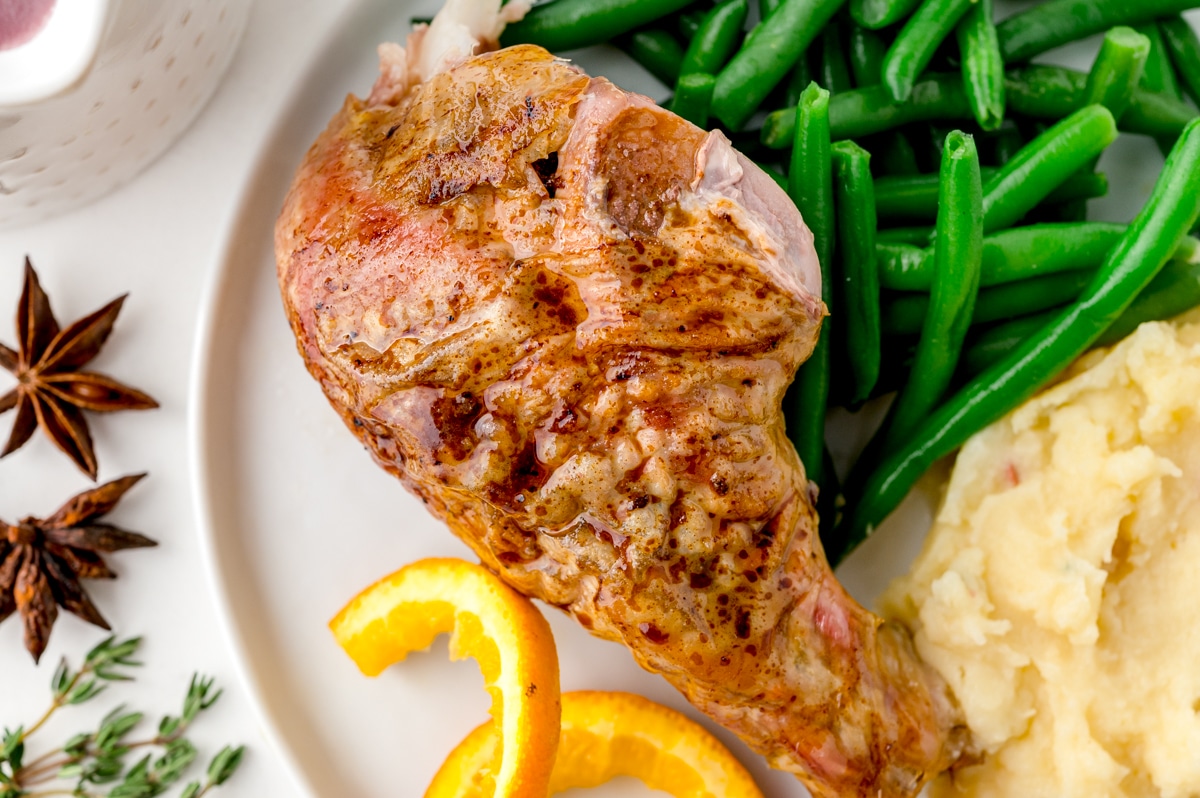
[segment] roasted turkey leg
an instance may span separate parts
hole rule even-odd
[[[531,45],[471,56],[475,41],[495,40],[500,26],[447,28],[444,17],[401,48],[383,47],[383,74],[368,101],[351,96],[303,160],[276,227],[278,274],[286,309],[306,365],[355,435],[493,569],[515,588],[569,613],[594,634],[626,644],[643,667],[662,674],[698,707],[821,796],[909,796],[959,756],[964,732],[946,687],[915,656],[905,633],[860,608],[833,578],[817,537],[811,486],[784,429],[780,403],[795,371],[811,350],[825,312],[811,235],[787,197],[718,132],[708,133]]]

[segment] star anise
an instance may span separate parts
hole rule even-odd
[[[0,365],[16,376],[18,384],[12,391],[0,397],[0,414],[16,407],[16,416],[9,439],[0,457],[7,456],[25,444],[38,427],[90,477],[96,480],[97,464],[89,428],[82,411],[106,412],[157,408],[157,401],[104,375],[78,370],[96,356],[110,334],[126,295],[120,297],[61,331],[30,261],[26,257],[24,286],[17,313],[18,352],[0,344]]]
[[[84,620],[104,629],[110,628],[80,584],[80,579],[114,579],[117,575],[108,568],[101,555],[124,549],[157,546],[156,541],[97,520],[113,509],[125,493],[146,474],[125,477],[78,494],[47,519],[24,518],[15,526],[0,520],[0,623],[18,610],[24,622],[26,648],[37,662],[45,649],[60,606]]]

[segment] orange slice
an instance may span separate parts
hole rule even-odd
[[[450,633],[450,654],[453,659],[472,657],[478,661],[492,699],[491,714],[500,732],[493,747],[494,759],[489,759],[487,795],[499,798],[542,798],[546,796],[559,737],[560,698],[557,654],[549,625],[532,603],[481,566],[454,559],[428,559],[414,563],[377,582],[354,598],[330,623],[335,638],[364,674],[374,677],[412,652],[427,649],[439,634]]]
[[[711,733],[682,714],[637,695],[618,692],[579,691],[562,694],[561,739],[550,785],[550,796],[569,789],[594,787],[620,775],[637,777],[653,789],[661,790],[679,798],[762,798],[762,794],[745,768]],[[485,723],[470,733],[448,757],[425,794],[425,798],[487,798],[490,794],[487,779],[499,738],[492,723]]]

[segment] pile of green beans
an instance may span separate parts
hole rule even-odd
[[[826,542],[829,558],[836,563],[870,535],[916,483],[928,467],[963,444],[973,434],[1023,403],[1104,335],[1163,268],[1200,217],[1200,120],[1189,125],[1172,151],[1149,200],[1097,272],[1083,295],[1020,345],[973,380],[926,418],[906,444],[884,459],[867,480],[838,533]]]
[[[783,187],[813,233],[828,314],[816,345],[785,398],[785,421],[811,481],[820,488],[821,537],[832,562],[842,560],[890,513],[929,465],[1032,395],[1091,346],[1112,344],[1144,322],[1169,318],[1200,304],[1200,239],[1200,181],[1200,35],[1182,13],[1200,7],[1200,0],[1042,0],[997,23],[992,0],[547,0],[505,31],[501,43],[531,42],[559,52],[610,41],[637,61],[672,93],[668,107],[697,126],[718,128]],[[1118,136],[1149,136],[1169,156],[1148,203],[1130,225],[1088,220],[1090,202],[1110,190],[1100,157]],[[891,393],[896,395],[880,429],[844,479],[834,472],[824,435],[826,411],[834,406],[857,407]],[[1030,59],[1097,34],[1105,36],[1087,72]]]

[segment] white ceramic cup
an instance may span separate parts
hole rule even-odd
[[[0,52],[0,228],[29,224],[97,199],[136,175],[181,135],[211,96],[231,60],[244,29],[251,0],[57,0],[46,25],[26,44]]]

